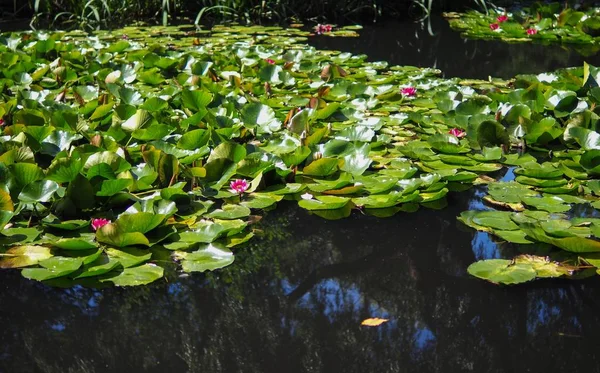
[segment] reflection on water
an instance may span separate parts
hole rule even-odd
[[[575,51],[560,45],[547,46],[529,43],[510,44],[500,41],[468,40],[462,38],[460,34],[450,29],[448,22],[438,15],[431,18],[434,35],[430,35],[426,26],[408,22],[389,22],[367,27],[360,31],[360,38],[333,38],[324,36],[312,38],[309,43],[320,49],[340,50],[357,54],[367,54],[370,61],[386,61],[393,65],[410,65],[422,67],[437,67],[447,77],[454,77],[486,79],[490,76],[508,79],[518,74],[537,74],[571,66],[583,66],[584,60],[593,65],[600,65],[600,53],[585,57]]]
[[[4,326],[0,332],[0,372],[391,372],[491,372],[600,371],[598,348],[600,283],[595,279],[581,281],[549,280],[516,287],[497,287],[469,277],[464,270],[475,259],[514,255],[513,247],[493,243],[487,235],[462,228],[454,217],[474,204],[478,190],[452,195],[448,208],[441,211],[426,210],[382,220],[356,214],[344,221],[325,221],[291,205],[284,205],[263,219],[264,236],[237,253],[236,263],[222,271],[206,275],[200,274],[133,289],[58,289],[22,279],[17,272],[0,271],[0,322]],[[360,327],[361,320],[371,317],[391,319],[378,328]]]

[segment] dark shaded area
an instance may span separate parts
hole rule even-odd
[[[422,67],[437,67],[447,77],[456,77],[486,79],[490,76],[508,79],[518,74],[537,74],[567,67],[582,66],[585,61],[593,65],[600,65],[600,54],[585,57],[573,49],[559,45],[544,45],[527,43],[513,44],[497,41],[470,40],[462,38],[460,34],[450,29],[448,22],[441,17],[431,17],[431,28],[433,35],[429,33],[427,24],[420,24],[408,22],[386,22],[366,27],[359,31],[360,38],[336,38],[321,36],[310,39],[310,44],[320,49],[329,49],[368,55],[370,61],[386,61],[393,65],[410,65]]]
[[[541,281],[517,287],[498,287],[470,277],[464,272],[469,263],[481,258],[512,255],[511,248],[500,248],[484,235],[458,227],[454,217],[461,211],[477,205],[477,191],[454,195],[449,208],[442,211],[425,210],[382,220],[356,214],[344,221],[325,221],[289,204],[267,215],[263,224],[264,237],[237,253],[236,263],[222,271],[206,275],[199,274],[139,288],[94,290],[81,288],[56,289],[20,278],[17,272],[0,271],[0,339],[0,372],[421,372],[563,372],[600,371],[600,354],[596,348],[600,327],[597,315],[600,284],[597,280],[573,281]],[[378,328],[360,327],[361,319],[380,316],[391,320]]]

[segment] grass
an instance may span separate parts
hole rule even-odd
[[[417,20],[442,11],[458,11],[470,8],[486,13],[497,6],[512,6],[514,2],[505,0],[419,0],[28,0],[32,27],[54,28],[109,29],[119,27],[137,21],[153,24],[191,23],[204,24],[214,22],[236,22],[258,24],[280,24],[294,22],[303,22],[364,23],[375,22],[384,18],[411,18]]]
[[[32,27],[95,29],[117,27],[137,21],[164,25],[178,21],[202,23],[213,22],[237,22],[259,24],[285,23],[302,21],[311,22],[363,23],[376,21],[385,18],[417,18],[430,13],[433,9],[458,10],[466,6],[486,10],[491,4],[486,0],[303,0],[78,0],[28,0]]]

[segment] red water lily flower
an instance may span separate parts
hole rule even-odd
[[[314,29],[317,34],[321,34],[330,32],[333,30],[333,26],[328,24],[322,25],[323,24],[318,24],[318,25],[314,27]]]
[[[1,118],[0,119],[0,127],[5,125],[5,121]]]
[[[508,16],[506,15],[501,15],[497,17],[497,22],[500,23],[506,22],[508,20]]]
[[[230,184],[231,191],[240,195],[244,193],[249,187],[249,185],[247,181],[243,179],[235,179],[237,180],[233,180]]]
[[[498,23],[493,23],[489,25],[490,29],[493,31],[495,31],[499,29],[500,27]]]
[[[526,33],[529,35],[534,35],[538,33],[538,30],[534,28],[530,28],[526,30]]]
[[[466,132],[465,131],[458,128],[454,128],[450,130],[449,133],[450,134],[458,138],[461,138],[466,136]]]
[[[415,96],[417,91],[416,88],[412,87],[406,87],[401,89],[401,93],[403,96],[407,96],[411,97]]]
[[[273,65],[275,64],[275,61],[272,59],[268,58],[264,60],[266,61],[264,62],[268,62],[266,63]]]
[[[91,227],[92,225],[92,227],[95,231],[106,225],[111,223],[111,221],[107,219],[101,218],[95,218],[97,219],[92,219]]]

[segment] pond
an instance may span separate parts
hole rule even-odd
[[[144,287],[96,289],[77,287],[62,290],[24,279],[15,271],[0,271],[1,372],[407,372],[493,372],[600,371],[600,355],[598,351],[600,282],[597,278],[578,281],[543,280],[514,287],[495,286],[467,275],[466,267],[477,260],[518,255],[512,245],[496,245],[488,234],[465,228],[455,220],[462,211],[481,208],[482,188],[449,195],[447,208],[440,210],[425,209],[381,220],[354,212],[348,220],[326,221],[292,204],[283,204],[275,211],[267,212],[260,224],[263,234],[237,253],[235,264],[214,273],[185,275],[172,282],[160,281]],[[439,19],[433,19],[434,37],[413,22],[364,28],[359,39],[319,38],[312,41],[316,47],[368,54],[371,60],[440,68],[447,75],[482,79],[490,75],[506,78],[519,73],[540,73],[561,67],[581,65],[584,60],[599,66],[597,55],[588,60],[563,48],[463,40]],[[377,317],[390,320],[376,328],[360,326],[362,320]]]

